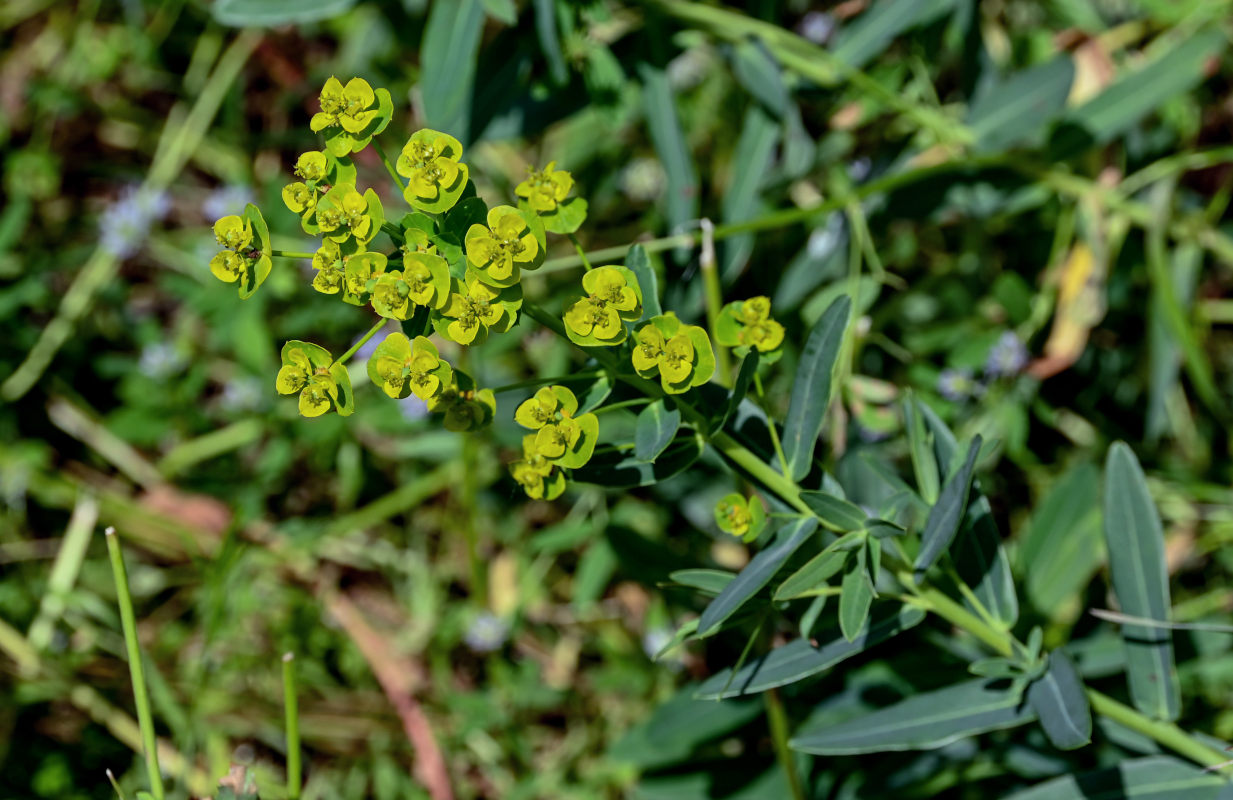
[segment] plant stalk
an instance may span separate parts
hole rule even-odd
[[[299,800],[302,784],[300,733],[299,727],[297,685],[294,653],[286,652],[282,658],[286,738],[287,742],[287,765],[286,769],[287,797],[291,800]]]
[[[352,345],[347,351],[334,361],[334,364],[344,364],[365,344],[383,327],[389,322],[384,318],[380,318],[366,334]]]
[[[788,721],[782,700],[777,689],[773,688],[764,693],[768,722],[777,758],[784,773],[793,800],[806,800],[806,795],[804,791],[792,752],[788,745],[790,736]]]

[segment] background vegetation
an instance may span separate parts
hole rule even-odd
[[[687,472],[651,487],[619,492],[580,483],[555,503],[528,502],[504,470],[521,438],[506,396],[491,435],[450,435],[413,403],[389,401],[357,375],[359,414],[306,420],[272,390],[282,341],[310,337],[340,353],[367,327],[354,310],[306,290],[305,269],[282,260],[258,295],[242,303],[209,273],[213,220],[257,200],[279,248],[303,251],[306,241],[278,198],[298,152],[317,146],[306,125],[326,77],[360,75],[394,94],[396,139],[425,124],[462,138],[482,197],[508,202],[527,165],[569,168],[591,206],[581,243],[619,263],[629,242],[647,240],[668,306],[695,323],[705,319],[696,219],[714,220],[724,299],[770,295],[789,342],[766,387],[772,412],[786,409],[801,343],[829,303],[857,280],[857,338],[823,436],[826,465],[849,486],[880,466],[908,464],[898,403],[909,388],[961,434],[989,440],[979,478],[1011,555],[1021,608],[1017,632],[1042,625],[1046,647],[1081,641],[1083,676],[1124,697],[1118,628],[1083,612],[1109,606],[1099,467],[1112,440],[1132,443],[1163,519],[1175,621],[1226,621],[1233,514],[1229,436],[1233,382],[1233,237],[1225,213],[1233,185],[1227,3],[1141,0],[754,2],[737,18],[710,4],[602,0],[314,1],[283,3],[8,0],[0,10],[0,137],[4,175],[0,243],[0,795],[48,798],[114,797],[105,768],[131,793],[144,779],[112,577],[99,529],[114,524],[124,539],[166,769],[181,795],[204,795],[232,761],[251,765],[265,797],[280,797],[284,756],[280,654],[297,653],[308,797],[426,797],[444,773],[457,797],[775,797],[785,795],[760,700],[694,701],[692,684],[737,659],[746,637],[713,638],[651,659],[707,601],[669,576],[681,567],[741,568],[751,551],[714,526],[713,503],[738,487],[709,452]],[[811,797],[1000,797],[1043,779],[1162,752],[1157,740],[1099,721],[1092,746],[1066,755],[1035,733],[962,738],[935,751],[798,759]],[[976,645],[933,620],[784,698],[791,724],[844,719],[949,681]],[[1233,642],[1222,632],[1177,632],[1183,727],[1221,743],[1232,737]],[[487,387],[580,368],[568,344],[523,324],[471,354],[468,369]],[[561,241],[527,294],[549,301],[578,279],[578,258]],[[356,157],[361,174],[380,186],[383,169],[370,150]],[[417,736],[435,737],[445,768],[435,774]]]

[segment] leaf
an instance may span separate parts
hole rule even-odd
[[[807,595],[825,586],[827,581],[842,570],[849,556],[849,552],[845,550],[833,550],[828,547],[787,578],[776,590],[773,597],[775,601],[790,600]]]
[[[844,532],[861,530],[866,522],[867,516],[861,508],[853,503],[825,492],[817,491],[802,491],[800,495],[802,499],[822,522],[823,526],[835,531]]]
[[[674,403],[664,397],[647,405],[637,416],[635,430],[635,455],[638,459],[652,463],[671,442],[679,429],[681,422],[681,413]]]
[[[659,456],[654,463],[645,462],[631,455],[627,456],[615,450],[594,455],[586,466],[573,471],[572,476],[575,481],[590,483],[609,489],[619,489],[650,485],[666,480],[692,465],[702,453],[701,439],[692,431],[683,431]]]
[[[1029,722],[1035,717],[1032,709],[1022,701],[1021,691],[1009,682],[977,679],[934,691],[915,695],[893,705],[856,718],[814,730],[804,730],[789,742],[791,749],[816,755],[841,755],[938,748],[962,738],[990,731],[1013,727]]]
[[[1170,756],[1152,756],[1124,761],[1114,767],[1081,774],[1060,776],[1010,796],[1007,800],[1221,800],[1229,796],[1227,779]]]
[[[1021,536],[1017,553],[1017,572],[1022,575],[1026,597],[1033,607],[1047,618],[1057,620],[1065,610],[1067,618],[1072,618],[1081,611],[1083,600],[1081,594],[1105,558],[1104,540],[1101,531],[1100,472],[1094,465],[1084,462],[1056,479],[1042,499],[1038,500]]]
[[[761,188],[767,172],[770,168],[775,148],[780,136],[779,128],[774,118],[758,105],[752,105],[747,111],[736,143],[728,185],[723,197],[722,216],[724,224],[731,225],[750,220],[761,211]],[[752,233],[727,237],[721,245],[720,276],[725,283],[734,281],[747,264],[753,251],[754,237]]]
[[[651,265],[649,257],[641,244],[635,244],[630,247],[626,256],[625,265],[635,276],[641,290],[643,303],[643,314],[639,321],[662,315],[656,275]]]
[[[799,634],[803,639],[808,639],[812,638],[814,629],[822,611],[825,607],[827,595],[820,595],[813,598],[809,606],[806,611],[801,617],[799,624]]]
[[[956,534],[966,511],[975,463],[980,450],[982,439],[978,434],[971,443],[963,466],[942,488],[938,501],[930,511],[922,536],[921,547],[914,565],[914,571],[920,576],[934,565],[941,556],[948,549]]]
[[[780,568],[813,534],[818,526],[816,520],[802,517],[785,522],[780,528],[772,545],[755,555],[736,577],[704,610],[699,621],[698,635],[701,639],[716,632],[721,624],[746,603],[771,580]]]
[[[1051,743],[1056,747],[1063,750],[1077,749],[1091,742],[1092,719],[1090,706],[1081,680],[1072,661],[1063,651],[1058,650],[1049,654],[1047,671],[1029,686],[1027,697]]]
[[[940,484],[938,462],[934,455],[933,444],[933,433],[927,430],[918,405],[909,392],[904,398],[903,407],[904,425],[909,447],[909,452],[915,475],[918,492],[925,502],[932,506],[937,501]]]
[[[533,0],[536,32],[542,50],[548,63],[549,73],[554,84],[561,87],[568,79],[568,73],[557,30],[557,20],[554,0]]]
[[[813,459],[813,453],[831,397],[833,373],[844,338],[851,312],[851,301],[847,295],[842,295],[829,306],[812,329],[800,358],[784,428],[782,444],[792,479],[799,481],[808,473]]]
[[[753,39],[746,39],[734,46],[732,66],[734,75],[738,83],[758,101],[765,109],[777,118],[783,118],[787,113],[790,100],[787,87],[784,82],[779,64],[760,41]]]
[[[1116,442],[1110,448],[1106,459],[1104,490],[1104,531],[1114,592],[1125,615],[1169,622],[1170,600],[1162,526],[1137,458],[1124,442]],[[1124,623],[1122,632],[1127,654],[1127,669],[1131,699],[1139,710],[1157,719],[1176,720],[1180,710],[1179,686],[1174,663],[1171,631]]]
[[[683,569],[669,573],[669,578],[677,584],[697,589],[700,591],[714,595],[718,594],[736,577],[736,573],[723,570],[705,569]]]
[[[973,150],[984,152],[1000,151],[1019,144],[1040,145],[1048,123],[1063,110],[1075,75],[1074,61],[1068,56],[1063,54],[1046,63],[1018,72],[995,84],[988,85],[969,107],[966,123],[974,136]]]
[[[855,641],[848,641],[836,626],[822,632],[816,637],[822,644],[815,646],[805,639],[797,639],[743,666],[733,677],[731,668],[723,670],[710,678],[698,689],[699,699],[722,699],[760,692],[800,681],[826,670],[920,623],[927,616],[920,609],[907,605],[876,611]]]
[[[735,413],[745,399],[760,362],[760,353],[755,349],[751,349],[744,357],[739,368],[730,391],[721,406],[721,415],[712,421],[713,430],[722,430],[729,420]]]
[[[833,50],[834,57],[852,67],[861,67],[885,50],[898,35],[912,28],[926,23],[949,11],[956,0],[890,0],[873,4],[850,24],[845,25],[836,38]]]
[[[432,5],[424,30],[420,58],[420,85],[426,126],[456,136],[465,146],[470,138],[471,101],[473,92],[478,52],[484,20],[484,10],[479,0],[454,0],[454,2],[439,2]]]
[[[491,17],[507,25],[511,26],[517,24],[517,10],[514,0],[482,0],[483,6],[486,13]]]
[[[221,24],[239,27],[261,26],[270,27],[314,22],[337,16],[346,12],[355,4],[355,0],[218,0],[211,5],[210,10],[215,20]]]
[[[666,203],[669,227],[674,229],[698,218],[699,188],[697,175],[681,126],[672,89],[664,69],[644,62],[638,65],[638,72],[643,84],[643,100],[650,137],[667,177]]]
[[[614,760],[634,763],[643,768],[668,764],[684,760],[700,745],[736,731],[764,713],[764,706],[756,700],[719,703],[697,700],[694,695],[698,687],[694,684],[684,686],[672,697],[657,707],[646,721],[632,730],[607,753]]]
[[[842,633],[849,641],[853,641],[860,633],[868,617],[874,594],[874,589],[869,573],[866,548],[863,546],[856,551],[855,558],[851,558],[846,562],[839,604],[839,620]]]
[[[1062,117],[1050,143],[1051,157],[1057,159],[1073,156],[1091,146],[1107,143],[1134,127],[1142,118],[1173,98],[1185,95],[1202,82],[1213,58],[1224,50],[1226,42],[1223,32],[1216,27],[1198,31],[1185,41],[1170,46],[1165,54],[1120,77],[1115,83],[1095,97]]]

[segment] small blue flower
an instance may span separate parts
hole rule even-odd
[[[142,349],[138,365],[138,369],[142,374],[154,379],[166,379],[181,371],[186,362],[185,357],[171,344],[160,341],[147,346]]]
[[[1013,331],[1005,331],[990,350],[984,367],[985,375],[990,378],[1011,377],[1021,372],[1028,362],[1028,355],[1025,345]]]
[[[213,189],[203,202],[202,208],[204,216],[211,221],[218,219],[224,216],[241,213],[246,205],[256,199],[252,188],[245,185],[226,185]]]
[[[492,613],[486,611],[480,613],[472,622],[464,636],[464,642],[473,652],[484,654],[493,652],[501,648],[505,643],[509,634],[509,625],[506,621]]]
[[[811,11],[806,13],[797,26],[797,32],[805,39],[815,44],[825,44],[835,30],[836,21],[833,15],[818,11]]]
[[[647,657],[653,660],[673,639],[673,634],[671,630],[662,626],[649,629],[644,633],[642,640],[642,647]]]
[[[965,368],[948,368],[941,372],[938,379],[937,389],[940,394],[948,400],[957,402],[968,399],[978,393],[979,386],[973,378],[972,370]]]
[[[152,223],[165,217],[170,209],[170,199],[166,192],[145,190],[131,185],[122,191],[120,197],[105,210],[99,219],[100,243],[104,250],[119,258],[127,258],[138,252],[148,235]]]

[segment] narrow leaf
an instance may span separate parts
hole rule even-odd
[[[971,443],[963,466],[942,488],[938,501],[930,511],[922,537],[921,547],[913,569],[919,576],[933,566],[953,541],[967,508],[973,473],[982,441],[978,434]]]
[[[219,24],[239,27],[260,26],[270,27],[314,22],[343,14],[355,4],[355,0],[219,0],[210,6],[211,13]]]
[[[736,577],[736,573],[722,570],[706,569],[686,569],[669,572],[669,578],[677,584],[697,589],[706,593],[717,595]]]
[[[809,472],[815,446],[832,395],[832,377],[851,314],[851,299],[843,294],[829,306],[810,332],[799,362],[783,433],[783,447],[792,478],[799,481]]]
[[[1047,124],[1063,110],[1075,75],[1074,63],[1069,55],[1061,55],[1048,62],[1019,72],[996,84],[989,85],[971,105],[966,122],[975,137],[974,149],[986,152],[1004,150],[1016,144],[1038,145],[1044,137]]]
[[[889,607],[872,615],[865,628],[854,641],[848,641],[836,626],[821,632],[816,636],[820,644],[815,646],[805,639],[797,639],[745,665],[733,676],[731,669],[726,669],[709,678],[700,688],[697,696],[701,699],[720,699],[756,693],[797,682],[822,672],[920,623],[926,614],[914,606]]]
[[[1114,767],[1093,772],[1057,777],[1010,796],[1007,800],[1130,800],[1223,800],[1229,796],[1227,779],[1170,756],[1151,756],[1122,762]]]
[[[1063,750],[1077,749],[1091,742],[1092,720],[1090,706],[1081,680],[1072,661],[1063,651],[1058,650],[1049,654],[1047,672],[1030,685],[1027,697],[1051,743],[1056,747]]]
[[[617,451],[595,454],[585,466],[572,471],[572,476],[575,481],[595,484],[610,489],[617,489],[650,485],[661,482],[686,469],[696,461],[703,451],[698,436],[691,431],[681,433],[652,463],[643,461],[632,455],[626,456]]]
[[[723,415],[714,425],[714,430],[721,430],[728,420],[735,413],[746,396],[757,370],[760,359],[759,351],[752,348],[742,361],[726,403],[723,408]]]
[[[874,591],[868,570],[867,549],[862,546],[846,564],[839,604],[839,617],[841,632],[851,642],[858,636],[868,617],[872,603]]]
[[[1122,609],[1127,615],[1165,622],[1169,621],[1170,602],[1162,526],[1137,458],[1125,443],[1117,442],[1109,449],[1105,470],[1104,503],[1104,530],[1114,592]],[[1179,687],[1174,662],[1171,631],[1164,629],[1127,624],[1121,629],[1127,653],[1127,670],[1132,702],[1139,710],[1158,719],[1176,720],[1180,709]]]
[[[680,427],[681,421],[681,413],[674,403],[665,399],[658,399],[648,405],[638,414],[635,429],[635,454],[638,459],[653,463],[657,458],[672,441]]]
[[[662,314],[656,275],[647,253],[641,244],[633,244],[626,255],[625,265],[635,276],[642,294],[643,312],[641,319],[645,320]]]
[[[934,455],[933,435],[926,427],[918,405],[910,396],[905,398],[903,405],[903,414],[910,455],[920,496],[931,506],[937,502],[940,484],[940,480],[937,460]]]
[[[824,527],[835,531],[844,532],[854,531],[862,529],[868,517],[859,506],[846,500],[821,491],[801,491],[801,497],[820,520]]]
[[[699,637],[705,637],[714,633],[723,622],[739,609],[767,584],[783,564],[817,529],[817,521],[811,518],[799,518],[787,522],[780,529],[774,544],[757,554],[725,589],[704,610],[699,622]]]
[[[789,104],[789,94],[783,79],[779,65],[761,42],[753,39],[746,39],[733,48],[733,71],[738,83],[771,113],[777,118],[781,118],[787,113]]]
[[[789,600],[806,595],[826,586],[826,582],[833,576],[841,571],[849,556],[848,551],[832,550],[828,548],[813,558],[782,583],[775,592],[773,599],[777,601]]]
[[[1013,727],[1029,722],[1035,717],[1032,708],[1022,702],[1021,693],[1011,682],[977,679],[935,691],[916,695],[893,705],[860,717],[814,730],[803,731],[788,743],[792,749],[816,755],[840,755],[938,748],[962,738],[990,731]]]
[[[549,73],[554,84],[562,86],[568,79],[567,69],[557,30],[556,10],[554,0],[533,0],[537,36],[549,67]]]
[[[434,3],[429,13],[423,36],[421,51],[421,90],[426,126],[454,135],[466,145],[470,137],[471,102],[477,65],[477,56],[484,19],[484,10],[479,0],[457,0],[453,2]]]

